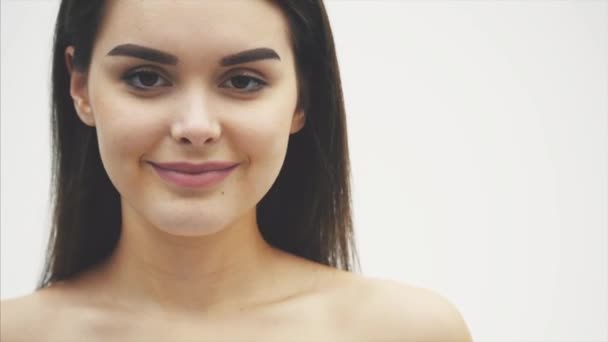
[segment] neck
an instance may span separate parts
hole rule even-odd
[[[129,210],[123,210],[123,222],[120,240],[114,252],[98,273],[102,277],[95,282],[103,285],[104,291],[128,300],[131,305],[156,311],[173,312],[198,312],[230,310],[237,310],[260,300],[260,294],[271,294],[275,285],[273,276],[277,270],[277,256],[281,253],[265,242],[258,229],[254,208],[252,212],[214,234],[199,237],[175,236],[141,223]]]

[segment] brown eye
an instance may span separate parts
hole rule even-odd
[[[161,87],[165,87],[171,85],[167,80],[155,71],[147,70],[136,70],[136,71],[129,73],[122,78],[128,85],[139,90],[147,90],[151,88]]]
[[[240,89],[248,88],[247,87],[252,80],[252,79],[247,77],[241,76],[236,76],[232,78],[231,78],[230,82],[231,81],[235,88]]]
[[[267,83],[255,77],[244,75],[237,75],[233,76],[226,81],[222,87],[228,88],[232,88],[240,92],[253,92],[261,90]]]

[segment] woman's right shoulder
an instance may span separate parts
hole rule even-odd
[[[57,292],[49,289],[42,289],[29,294],[7,299],[0,300],[0,341],[5,342],[12,342],[40,340],[45,340],[52,327],[57,326],[58,320],[62,317],[60,307],[61,302]]]
[[[23,341],[33,338],[30,331],[35,330],[40,322],[37,318],[41,315],[40,308],[40,297],[36,292],[28,295],[7,299],[0,301],[0,341],[6,342]]]

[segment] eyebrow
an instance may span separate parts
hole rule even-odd
[[[169,53],[155,49],[133,44],[123,44],[115,47],[106,55],[111,56],[124,56],[138,58],[162,64],[172,65],[176,65],[179,61],[177,57]],[[229,66],[262,60],[271,59],[281,60],[276,51],[269,48],[255,48],[226,56],[221,59],[219,63],[222,66]]]

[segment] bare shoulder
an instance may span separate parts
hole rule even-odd
[[[65,300],[56,289],[46,288],[29,294],[14,298],[2,300],[0,304],[0,341],[5,342],[12,342],[42,340],[48,340],[55,334],[58,327],[58,323],[65,314],[64,306]]]
[[[414,341],[471,342],[472,338],[466,323],[459,311],[448,299],[434,291],[393,281],[371,278],[354,274],[350,277],[348,288],[341,297],[344,302],[341,306],[347,310],[343,315],[349,321],[350,325],[358,327],[360,335],[375,340],[400,341]]]
[[[39,328],[46,324],[45,316],[45,296],[41,296],[39,292],[35,292],[30,294],[14,298],[2,300],[0,304],[0,340],[4,342],[23,341],[28,341],[35,337],[33,330],[34,327]]]
[[[26,316],[24,313],[26,310],[23,303],[24,303],[23,298],[4,299],[0,303],[0,341],[18,341],[17,336],[18,336],[17,332],[24,327],[24,320]]]

